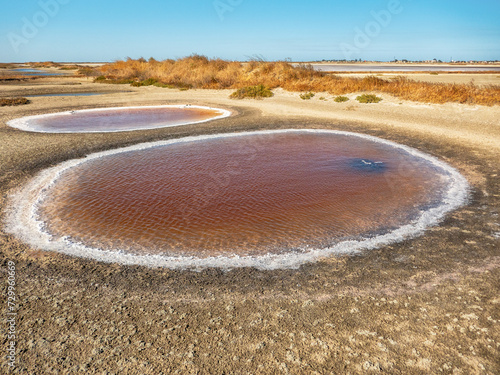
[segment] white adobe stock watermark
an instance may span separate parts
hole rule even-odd
[[[41,0],[37,2],[40,9],[33,14],[30,18],[26,17],[21,17],[22,24],[20,33],[12,32],[8,33],[7,37],[15,53],[18,53],[21,45],[28,44],[30,40],[36,37],[41,29],[45,27],[49,23],[50,19],[56,17],[60,10],[62,5],[66,5],[73,0]]]
[[[233,12],[236,8],[238,6],[242,4],[244,0],[215,0],[212,4],[221,22],[224,21],[225,17],[225,13],[229,12]]]
[[[363,29],[356,26],[354,30],[355,34],[352,44],[346,43],[340,43],[340,48],[347,60],[351,60],[353,53],[358,53],[369,46],[374,38],[377,38],[384,28],[388,27],[392,20],[394,15],[400,14],[404,9],[400,0],[389,0],[385,9],[377,11],[373,10],[370,13],[373,19],[366,23]]]

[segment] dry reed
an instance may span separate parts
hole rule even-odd
[[[457,102],[470,104],[491,105],[500,104],[500,85],[481,87],[474,84],[454,84],[419,82],[401,76],[388,80],[372,76],[362,78],[350,77],[342,77],[314,70],[311,65],[301,65],[295,66],[287,62],[280,61],[276,62],[254,61],[244,63],[219,59],[210,59],[204,56],[193,55],[182,59],[158,61],[151,58],[148,62],[144,59],[119,61],[96,68],[98,73],[102,75],[98,81],[127,83],[151,81],[166,87],[217,89],[239,89],[245,87],[262,85],[272,89],[280,87],[286,90],[296,92],[328,92],[333,95],[340,95],[361,92],[373,92],[386,93],[405,100],[433,103]]]

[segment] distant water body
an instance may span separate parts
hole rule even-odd
[[[14,69],[11,71],[18,72],[24,75],[43,76],[58,76],[63,75],[63,73],[53,72],[49,72],[44,70],[38,69],[31,69],[24,68],[20,69]]]
[[[500,66],[444,66],[440,65],[438,66],[416,65],[382,65],[354,64],[350,65],[344,64],[312,64],[315,69],[319,71],[351,72],[365,72],[369,71],[378,72],[426,72],[430,71],[435,72],[443,71],[458,72],[476,72],[489,71],[500,72]]]

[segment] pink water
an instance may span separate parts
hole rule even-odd
[[[49,191],[39,210],[49,232],[57,237],[67,236],[90,247],[112,250],[121,250],[134,254],[190,255],[201,257],[224,255],[256,255],[302,251],[307,248],[323,248],[345,240],[380,234],[410,222],[422,211],[439,202],[442,180],[432,164],[389,145],[351,136],[326,133],[298,133],[294,132],[208,139],[125,152],[96,159],[66,170]]]
[[[39,116],[27,120],[27,127],[36,131],[60,133],[75,132],[98,132],[125,131],[166,127],[192,123],[202,122],[222,116],[224,112],[222,110],[200,107],[182,106],[184,107],[163,106],[159,107],[132,107],[90,110],[74,111],[50,115]]]

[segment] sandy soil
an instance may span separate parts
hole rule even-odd
[[[454,73],[445,73],[439,72],[438,74],[422,73],[396,73],[398,74],[391,73],[365,73],[361,74],[353,73],[344,73],[340,76],[359,77],[365,77],[370,75],[374,75],[379,78],[388,79],[394,78],[399,76],[403,76],[413,80],[425,82],[435,83],[458,84],[466,84],[473,83],[479,86],[500,85],[500,71],[498,74],[482,73],[470,73],[466,74]]]
[[[101,91],[104,95],[84,97],[37,97],[27,106],[0,108],[0,208],[3,216],[8,194],[40,170],[56,163],[96,151],[147,141],[195,134],[277,128],[324,128],[360,132],[403,143],[436,156],[459,169],[472,185],[470,204],[450,214],[439,226],[429,229],[425,235],[354,257],[333,257],[293,270],[261,271],[253,269],[182,271],[106,264],[32,249],[0,229],[1,271],[6,280],[8,260],[16,263],[16,293],[19,304],[16,326],[18,335],[15,373],[44,374],[86,373],[90,374],[257,373],[324,374],[330,373],[473,374],[495,374],[500,372],[500,251],[500,192],[500,108],[452,104],[430,105],[403,101],[384,95],[382,103],[365,105],[352,101],[336,104],[328,94],[318,94],[311,100],[301,100],[297,94],[276,90],[275,97],[261,101],[228,99],[229,91],[194,90],[182,91],[152,87],[134,88],[128,86],[100,85],[73,78],[45,78],[30,82],[0,85],[0,97],[45,93]],[[44,134],[23,132],[6,126],[7,120],[21,116],[81,108],[181,103],[216,106],[232,110],[235,116],[210,123],[155,130],[106,134]],[[3,359],[1,369],[7,372],[7,364]],[[8,345],[4,334],[3,347]]]

